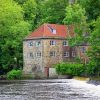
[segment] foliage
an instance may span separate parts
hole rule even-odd
[[[17,63],[18,66],[22,66],[22,45],[23,39],[26,35],[27,34],[29,33],[30,25],[29,23],[24,21],[23,16],[24,12],[20,5],[19,5],[15,2],[12,0],[0,0],[0,67],[4,69],[6,70],[4,71],[8,71],[11,70]],[[14,60],[15,56],[17,59],[17,61]]]
[[[99,64],[100,58],[100,10],[100,0],[74,0],[74,1],[78,2],[70,5],[68,5],[69,0],[21,0],[0,0],[0,73],[4,74],[9,71],[13,69],[14,67],[18,67],[22,66],[23,62],[22,55],[22,42],[24,37],[29,33],[35,29],[35,28],[44,23],[48,23],[61,24],[63,23],[69,26],[67,27],[74,26],[75,37],[69,37],[69,42],[71,46],[79,45],[85,42],[85,43],[88,42],[91,46],[90,50],[88,53],[88,55],[90,59],[90,61],[87,66],[87,75],[89,72],[89,75],[96,75],[100,76],[100,62]],[[85,33],[89,33],[89,37],[87,37],[86,38]],[[69,35],[70,33],[70,28],[69,30]],[[14,59],[15,57],[16,59],[16,60]]]
[[[90,73],[90,75],[100,76],[100,27],[99,29],[100,23],[100,17],[98,17],[97,21],[96,19],[94,26],[95,24],[94,29],[91,34],[89,39],[89,43],[91,46],[90,50],[88,52],[88,56],[90,57],[90,61],[88,65],[88,71],[86,72]]]
[[[11,80],[16,79],[21,79],[22,73],[22,71],[20,70],[13,70],[15,69],[11,70],[11,71],[7,73],[7,79]]]
[[[21,5],[25,3],[24,2],[28,1],[26,0],[13,0],[15,1],[19,4]]]
[[[80,76],[83,74],[85,68],[84,68],[83,64],[75,63],[60,63],[55,65],[56,69],[56,72],[59,74],[65,74],[63,75],[67,74],[71,75]]]
[[[73,37],[69,37],[69,42],[71,46],[79,45],[84,42],[84,38],[86,37],[84,37],[86,32],[88,31],[88,26],[86,22],[86,18],[87,19],[85,15],[86,13],[84,8],[82,8],[82,6],[76,3],[75,4],[67,6],[66,9],[66,15],[63,21],[64,23],[64,24],[68,25],[69,29],[70,30],[70,26],[73,25],[74,29],[75,36]],[[70,31],[69,32],[70,35]]]
[[[74,5],[70,5],[66,7],[66,17],[64,19],[64,24],[70,25],[71,24],[79,24],[83,23],[86,19],[84,15],[85,15],[85,9],[83,8],[78,4],[72,4]]]
[[[53,0],[46,0],[43,4],[41,8],[41,13],[42,11],[41,15],[41,19],[42,19],[41,23],[60,23],[61,24],[63,19],[65,16],[65,9],[68,3],[68,0],[55,0],[57,1]]]
[[[23,7],[22,5],[24,12],[24,19],[29,22],[32,26],[33,29],[34,27],[34,20],[36,19],[37,9],[37,4],[35,0],[26,0],[28,1],[24,2]]]
[[[87,76],[95,76],[96,72],[96,63],[94,61],[90,61],[86,66],[86,70]]]
[[[98,16],[100,16],[100,0],[78,0],[78,4],[79,2],[80,4],[81,5],[85,8],[87,17],[88,17],[88,21],[90,21],[96,19],[97,19]]]

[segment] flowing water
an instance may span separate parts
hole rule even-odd
[[[13,82],[5,81],[1,81],[0,84],[0,100],[100,100],[100,85],[96,86],[91,84],[88,84],[84,81],[80,81],[72,79],[66,79],[60,80],[62,79],[57,80],[59,79],[56,79],[52,80],[34,80],[18,81],[11,81]]]

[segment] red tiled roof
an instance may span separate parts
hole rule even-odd
[[[69,36],[67,28],[67,26],[65,25],[51,24],[44,24],[42,25],[33,32],[27,37],[25,38],[28,39],[39,38],[39,37],[43,38],[44,37],[56,37],[65,38]],[[54,35],[53,32],[49,29],[53,29],[57,31],[56,32]],[[71,32],[73,36],[72,28],[71,26]]]

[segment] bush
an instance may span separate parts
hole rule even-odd
[[[97,66],[96,68],[97,65],[95,64],[97,63],[91,60],[86,66],[87,66],[86,69],[86,74],[89,76],[96,76],[96,75],[98,71]]]
[[[20,70],[16,70],[15,69],[11,70],[11,71],[7,73],[7,79],[11,80],[16,79],[21,79],[22,73],[22,71]]]
[[[85,69],[83,65],[84,64],[74,63],[60,63],[55,65],[56,69],[56,71],[58,74],[62,74],[63,75],[67,74],[75,76],[79,76],[83,75]]]

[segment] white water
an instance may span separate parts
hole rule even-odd
[[[95,96],[100,97],[100,85],[95,86],[97,85],[95,85],[86,83],[86,81],[85,81],[71,80],[73,81],[69,84],[73,87],[79,89],[79,88],[84,89],[86,95],[87,94],[90,95],[88,94]]]
[[[86,83],[86,81],[80,81],[72,79],[55,79],[53,80],[34,80],[20,81],[19,83],[17,82],[10,84],[6,85],[8,84],[1,84],[0,87],[0,100],[100,100],[100,85],[96,86],[91,84]],[[20,83],[21,82],[23,83]]]

